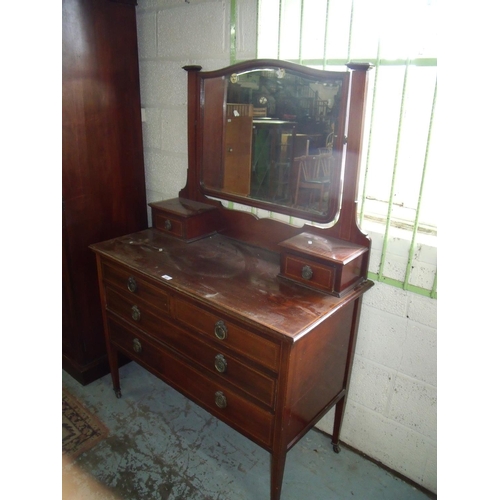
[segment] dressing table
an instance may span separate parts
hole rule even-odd
[[[253,60],[215,71],[202,72],[200,66],[185,66],[188,78],[188,136],[189,162],[187,181],[178,198],[150,203],[153,227],[90,246],[96,255],[106,339],[114,391],[121,396],[117,354],[125,354],[197,404],[269,452],[271,456],[271,500],[279,500],[287,452],[335,405],[335,420],[332,436],[333,450],[339,453],[339,438],[348,390],[363,295],[374,284],[366,279],[371,241],[356,225],[356,202],[367,80],[369,64],[349,65],[344,72],[324,72],[277,60]],[[290,192],[297,186],[299,145],[295,138],[312,137],[307,155],[332,155],[331,169],[320,174],[328,177],[329,189],[319,201],[316,192],[304,192],[299,201],[270,192],[265,196],[252,196],[252,189],[227,189],[228,169],[237,169],[239,162],[230,157],[238,145],[234,124],[241,117],[251,124],[253,120],[284,120],[295,123],[293,133],[283,134],[282,164],[288,165],[284,179]],[[297,226],[224,206],[224,202],[231,202],[311,221]],[[248,185],[258,180],[245,152],[240,167]],[[225,135],[231,127],[231,152]],[[247,138],[252,136],[246,130],[244,142],[248,153]]]

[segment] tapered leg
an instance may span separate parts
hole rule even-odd
[[[344,395],[337,403],[335,409],[335,415],[333,431],[332,438],[333,449],[335,453],[339,453],[341,450],[339,443],[340,432],[341,430],[345,407],[346,398]]]
[[[118,354],[117,350],[112,347],[108,345],[108,357],[110,368],[111,378],[112,376],[113,389],[117,398],[121,398],[121,392],[119,376],[118,361]]]
[[[280,500],[280,498],[286,458],[286,452],[280,452],[272,455],[271,460],[271,500]]]

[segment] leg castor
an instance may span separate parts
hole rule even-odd
[[[116,398],[121,398],[121,391],[120,389],[116,389],[114,390]]]
[[[339,452],[340,454],[341,449],[339,444],[335,444],[334,442],[333,447],[333,451],[338,454]]]

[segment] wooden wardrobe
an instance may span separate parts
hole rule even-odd
[[[62,279],[62,367],[82,384],[87,384],[109,372],[100,306],[95,257],[89,248],[90,244],[147,227],[147,219],[140,100],[135,0],[63,0],[62,5]]]

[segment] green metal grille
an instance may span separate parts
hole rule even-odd
[[[430,263],[424,284],[416,284],[412,278],[412,270],[418,265],[417,255],[422,247],[422,234],[426,234],[427,244],[434,245],[438,224],[428,215],[434,212],[430,208],[432,180],[428,181],[432,167],[432,135],[437,96],[437,61],[431,36],[435,17],[433,0],[411,0],[391,3],[391,10],[383,7],[389,4],[365,0],[258,0],[257,57],[282,59],[321,69],[344,69],[347,62],[371,62],[374,66],[371,81],[367,119],[366,149],[360,182],[359,224],[364,229],[368,222],[374,219],[371,207],[375,204],[385,211],[377,213],[383,235],[380,252],[372,252],[372,259],[378,259],[378,271],[368,273],[371,279],[437,299],[437,271],[434,263]],[[391,269],[391,243],[398,239],[396,232],[404,228],[408,255],[405,262],[398,265],[404,271],[396,273]],[[234,44],[236,0],[231,1],[231,43]],[[231,45],[231,61],[236,63],[236,47]],[[384,123],[385,115],[392,117]]]

